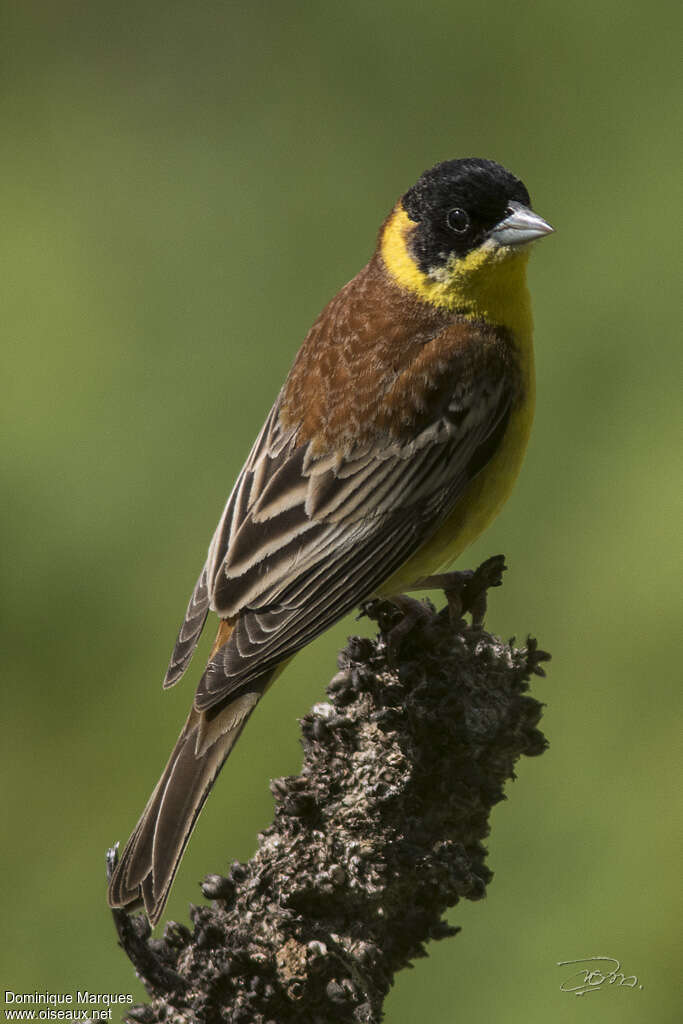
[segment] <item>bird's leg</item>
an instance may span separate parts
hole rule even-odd
[[[429,621],[434,613],[423,602],[402,594],[391,597],[391,602],[403,616],[392,626],[387,635],[387,659],[390,666],[395,667],[403,639],[418,623]]]
[[[362,604],[359,618],[365,615],[377,622],[386,644],[386,657],[389,666],[395,668],[403,639],[418,623],[430,620],[434,613],[423,601],[419,601],[404,594],[399,594],[387,599],[372,599]]]
[[[465,613],[469,612],[472,617],[472,625],[479,628],[483,623],[487,607],[487,590],[492,587],[500,586],[502,582],[502,575],[505,570],[504,556],[498,555],[485,560],[475,571],[457,571],[423,577],[417,580],[409,589],[413,590],[432,589],[442,589],[448,601],[449,616],[453,625],[457,627]]]
[[[456,629],[461,623],[463,614],[467,609],[465,597],[467,586],[474,575],[473,570],[466,570],[431,575],[418,579],[410,586],[410,590],[437,589],[442,590],[447,598],[450,621]]]
[[[505,569],[504,556],[498,555],[485,560],[476,570],[456,571],[422,577],[410,586],[409,590],[442,589],[447,597],[449,618],[455,629],[463,628],[463,614],[470,613],[473,627],[478,629],[483,623],[487,606],[487,590],[491,587],[500,586]],[[390,666],[395,667],[403,640],[417,624],[429,622],[435,613],[428,602],[420,601],[400,593],[387,599],[370,599],[362,604],[359,618],[366,615],[377,623],[386,645],[386,657]]]

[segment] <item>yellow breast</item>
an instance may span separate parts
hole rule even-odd
[[[458,557],[484,530],[498,514],[511,492],[522,464],[531,428],[534,407],[533,390],[533,366],[531,366],[531,388],[524,403],[512,412],[506,433],[496,454],[467,488],[451,514],[430,540],[378,589],[378,596],[389,596],[410,589],[410,585],[421,577],[450,568]]]

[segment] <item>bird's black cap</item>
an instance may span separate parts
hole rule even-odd
[[[442,162],[423,173],[416,183],[402,197],[402,205],[409,218],[418,224],[412,243],[413,254],[421,270],[425,272],[445,264],[451,254],[463,255],[480,245],[490,230],[504,218],[510,201],[530,207],[530,197],[525,185],[515,176],[495,161],[479,158],[467,158]],[[463,230],[455,230],[454,225],[462,227],[466,222],[462,214],[466,215],[467,225]]]

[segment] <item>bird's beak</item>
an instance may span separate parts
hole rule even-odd
[[[538,215],[519,202],[511,201],[508,205],[507,216],[490,231],[489,238],[501,246],[516,246],[531,242],[554,231],[550,225]]]

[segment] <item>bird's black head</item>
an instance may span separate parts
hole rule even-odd
[[[423,273],[433,273],[446,265],[451,257],[461,257],[477,248],[490,237],[492,231],[521,206],[528,209],[530,202],[528,191],[520,180],[496,162],[478,158],[443,161],[424,173],[402,198],[402,206],[409,218],[417,223],[410,242],[411,255]]]

